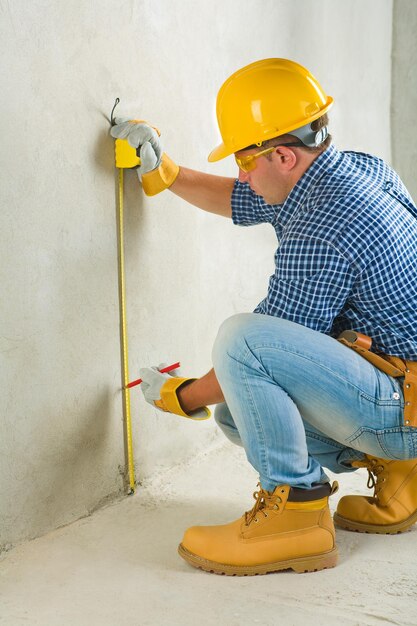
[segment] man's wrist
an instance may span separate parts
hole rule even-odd
[[[202,409],[208,405],[217,404],[225,401],[224,396],[218,382],[213,369],[201,378],[188,380],[177,388],[177,399],[183,411],[188,414],[198,409]]]
[[[193,411],[201,407],[201,404],[196,406],[193,402],[193,392],[192,388],[196,381],[197,380],[190,380],[184,382],[177,390],[176,392],[179,403],[183,411],[188,414]]]

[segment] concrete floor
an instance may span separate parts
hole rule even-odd
[[[243,451],[226,442],[205,455],[154,479],[138,489],[134,495],[101,510],[86,518],[16,548],[0,560],[0,626],[206,626],[247,626],[257,624],[265,626],[300,626],[310,622],[320,626],[380,626],[390,624],[409,626],[417,625],[417,527],[402,535],[382,536],[337,531],[341,563],[334,569],[301,575],[290,572],[243,578],[218,576],[193,569],[177,555],[177,545],[188,525],[231,521],[251,508],[257,477],[247,463]],[[331,502],[333,510],[339,497],[347,493],[366,493],[366,472],[362,471],[338,477],[341,488]]]

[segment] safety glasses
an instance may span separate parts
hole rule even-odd
[[[235,159],[238,166],[241,170],[247,173],[255,169],[257,165],[255,160],[260,157],[273,152],[277,147],[282,146],[288,146],[286,147],[295,146],[303,146],[303,143],[299,141],[300,142],[296,142],[281,144],[277,144],[277,145],[261,151],[257,153],[244,156],[239,156],[235,155]]]

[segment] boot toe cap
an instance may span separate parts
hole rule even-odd
[[[185,531],[181,546],[189,552],[203,559],[220,563],[227,563],[234,562],[236,556],[240,551],[239,536],[240,538],[240,519],[235,522],[227,525],[209,526],[194,526],[189,528]]]
[[[182,546],[190,552],[195,554],[199,554],[203,551],[204,553],[207,546],[207,537],[204,531],[205,527],[199,526],[194,526],[187,529],[184,534],[182,541]]]
[[[374,511],[375,507],[373,498],[361,496],[344,496],[339,501],[337,509],[337,514],[346,519],[359,522],[371,522],[375,516],[375,512]]]

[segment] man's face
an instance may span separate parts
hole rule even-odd
[[[262,197],[267,204],[280,204],[284,202],[288,194],[285,174],[280,166],[280,156],[278,152],[273,151],[270,158],[266,158],[270,155],[263,155],[257,158],[255,162],[256,166],[252,171],[246,172],[239,168],[239,182],[248,183],[251,189],[258,195]],[[237,152],[235,156],[248,156],[252,154],[257,154],[262,149],[252,149]]]

